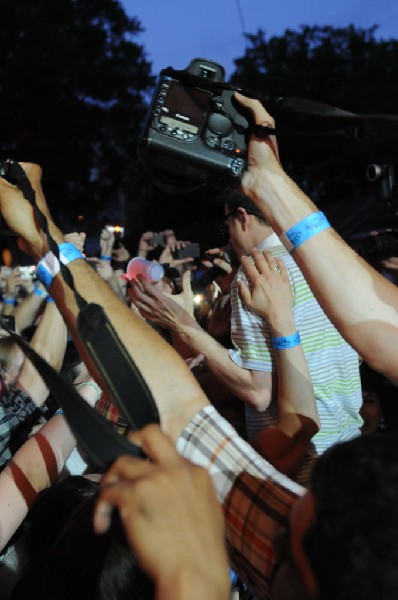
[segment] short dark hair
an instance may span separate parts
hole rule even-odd
[[[93,528],[93,510],[99,488],[99,484],[80,476],[68,476],[47,490],[41,493],[28,518],[28,525],[26,539],[28,570],[24,578],[17,584],[22,595],[28,590],[30,599],[67,600],[73,598],[103,600],[154,600],[154,584],[138,565],[125,539],[121,524],[113,523],[111,530],[102,535],[97,535]]]
[[[396,537],[398,526],[398,439],[396,435],[376,433],[362,436],[329,448],[318,460],[313,471],[310,485],[315,501],[315,519],[305,537],[304,546],[318,584],[322,600],[361,600],[388,599],[398,597],[398,544]]]
[[[223,201],[227,206],[230,212],[236,210],[240,207],[244,208],[248,213],[253,215],[260,221],[266,225],[268,225],[267,221],[261,212],[253,202],[244,194],[238,190],[233,189],[226,192],[223,196]]]

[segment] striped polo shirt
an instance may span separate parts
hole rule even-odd
[[[279,238],[274,232],[257,247],[262,250],[269,248],[273,255],[282,259],[287,269],[293,293],[293,309],[296,325],[301,337],[303,350],[307,361],[314,388],[321,425],[320,430],[313,439],[317,454],[321,453],[334,443],[350,439],[358,435],[362,420],[358,413],[362,402],[358,354],[342,337],[327,317],[315,298],[295,261],[280,242]],[[240,366],[247,369],[269,372],[277,370],[269,329],[265,321],[245,308],[240,298],[237,287],[237,281],[246,278],[241,267],[237,273],[231,289],[232,314],[231,319],[231,336],[235,348],[229,351],[231,359]],[[266,411],[260,412],[246,405],[246,421],[248,440],[252,439],[263,428],[275,422],[277,406],[275,398]]]

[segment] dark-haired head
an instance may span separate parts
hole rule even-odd
[[[306,535],[304,545],[319,587],[322,600],[359,600],[390,599],[398,597],[398,544],[395,537],[398,526],[398,439],[396,435],[378,433],[360,437],[332,447],[319,458],[312,475],[311,488],[315,503],[315,518]]]
[[[224,203],[228,209],[228,213],[238,209],[239,207],[244,208],[246,212],[257,217],[257,219],[267,225],[267,222],[265,218],[259,210],[252,200],[251,200],[243,193],[236,189],[232,189],[227,191],[223,196]]]
[[[29,574],[21,585],[15,600],[26,597],[26,590],[30,590],[29,597],[36,600],[151,600],[154,596],[152,583],[143,571],[138,567],[131,550],[125,540],[121,527],[113,529],[108,533],[100,536],[95,533],[93,527],[93,511],[99,484],[80,476],[66,477],[40,496],[30,515],[26,543],[29,566]]]

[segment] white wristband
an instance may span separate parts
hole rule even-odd
[[[60,264],[58,258],[50,251],[38,262],[36,270],[36,275],[40,282],[44,285],[46,289],[49,289],[54,278],[60,271]]]

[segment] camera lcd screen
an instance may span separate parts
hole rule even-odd
[[[210,100],[212,96],[211,93],[204,90],[194,88],[186,87],[176,82],[171,82],[165,105],[162,108],[161,122],[167,125],[175,126],[194,134],[199,132],[206,116]]]

